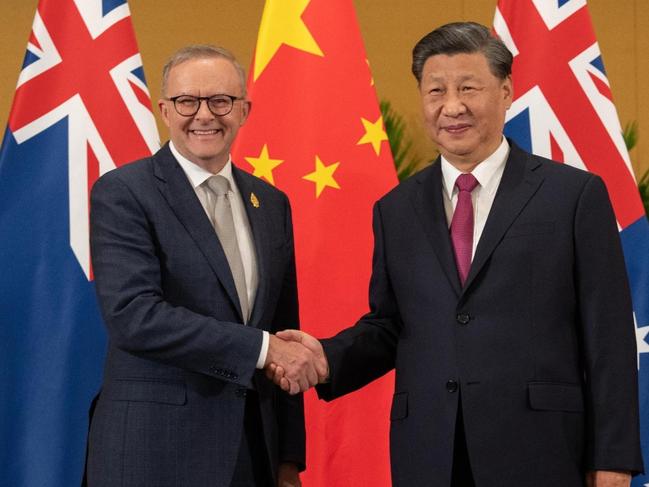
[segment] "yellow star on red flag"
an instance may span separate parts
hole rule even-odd
[[[239,133],[233,152],[233,160],[241,160],[246,169],[268,181],[273,174],[276,187],[287,195],[292,207],[297,277],[300,287],[301,312],[306,331],[316,336],[330,336],[336,332],[333,322],[353,322],[358,318],[359,304],[364,302],[371,269],[372,235],[370,222],[373,203],[398,183],[384,128],[353,0],[263,0],[265,4],[248,86],[254,109]],[[388,416],[394,387],[394,376],[387,375],[374,383],[371,393],[360,391],[358,404],[341,404],[335,418],[329,416],[325,406],[313,400],[306,412],[307,450],[318,452],[303,480],[304,485],[331,485],[331,478],[362,477],[367,485],[390,486],[389,452],[386,440],[390,427],[383,419]],[[334,461],[341,441],[356,453],[359,462],[349,465]],[[248,210],[260,216],[273,202],[267,197],[259,201],[258,211],[251,197],[247,204]],[[335,303],[335,320],[320,320],[316,318],[332,313],[331,303]],[[351,434],[345,435],[335,426],[342,422]],[[272,168],[279,157],[285,161],[278,167]],[[346,243],[341,253],[340,240]],[[260,152],[266,143],[268,152]],[[365,412],[358,416],[359,406]]]
[[[333,177],[333,174],[341,162],[336,162],[329,165],[326,167],[316,154],[315,161],[315,171],[304,176],[303,179],[316,183],[316,197],[317,199],[326,187],[332,187],[330,188],[340,189],[340,187]]]
[[[375,123],[360,117],[365,130],[365,133],[361,139],[357,142],[357,145],[366,144],[371,144],[377,156],[380,154],[381,144],[382,141],[388,140],[388,138],[384,128],[382,116],[379,116]]]
[[[272,171],[278,166],[284,162],[284,160],[275,159],[271,159],[269,155],[267,144],[264,144],[260,154],[258,157],[243,157],[254,169],[253,175],[260,178],[264,178],[273,185],[275,185]]]
[[[311,0],[267,0],[263,13],[256,48],[254,67],[254,80],[256,81],[260,75],[283,44],[318,56],[325,56],[301,17]]]

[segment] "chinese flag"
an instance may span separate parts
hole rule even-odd
[[[251,115],[238,138],[233,157],[239,164],[287,193],[293,208],[302,329],[317,337],[327,337],[352,324],[368,309],[367,296],[372,254],[371,211],[374,202],[397,183],[396,174],[352,0],[266,0],[249,81],[249,95],[253,102]],[[388,445],[389,409],[394,380],[391,376],[382,378],[359,391],[330,403],[320,402],[312,390],[305,395],[307,422],[307,470],[303,477],[304,486],[385,486],[391,484]]]

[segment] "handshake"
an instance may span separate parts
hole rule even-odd
[[[283,390],[293,395],[307,390],[311,387],[326,381],[329,375],[329,366],[321,344],[317,339],[303,332],[296,330],[285,330],[270,336],[269,346],[265,364],[266,376]]]

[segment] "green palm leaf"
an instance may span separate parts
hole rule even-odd
[[[422,167],[423,159],[413,152],[413,142],[406,132],[406,123],[402,116],[395,111],[390,102],[383,99],[380,103],[380,108],[382,115],[391,150],[393,155],[395,166],[399,180],[403,180],[415,173]]]

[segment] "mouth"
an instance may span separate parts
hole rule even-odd
[[[460,134],[465,132],[472,127],[471,126],[470,124],[453,124],[455,125],[451,125],[443,127],[442,130],[443,130],[451,134]]]
[[[200,137],[207,137],[214,136],[220,133],[223,134],[223,130],[221,129],[192,129],[194,130],[189,130],[189,134]]]

